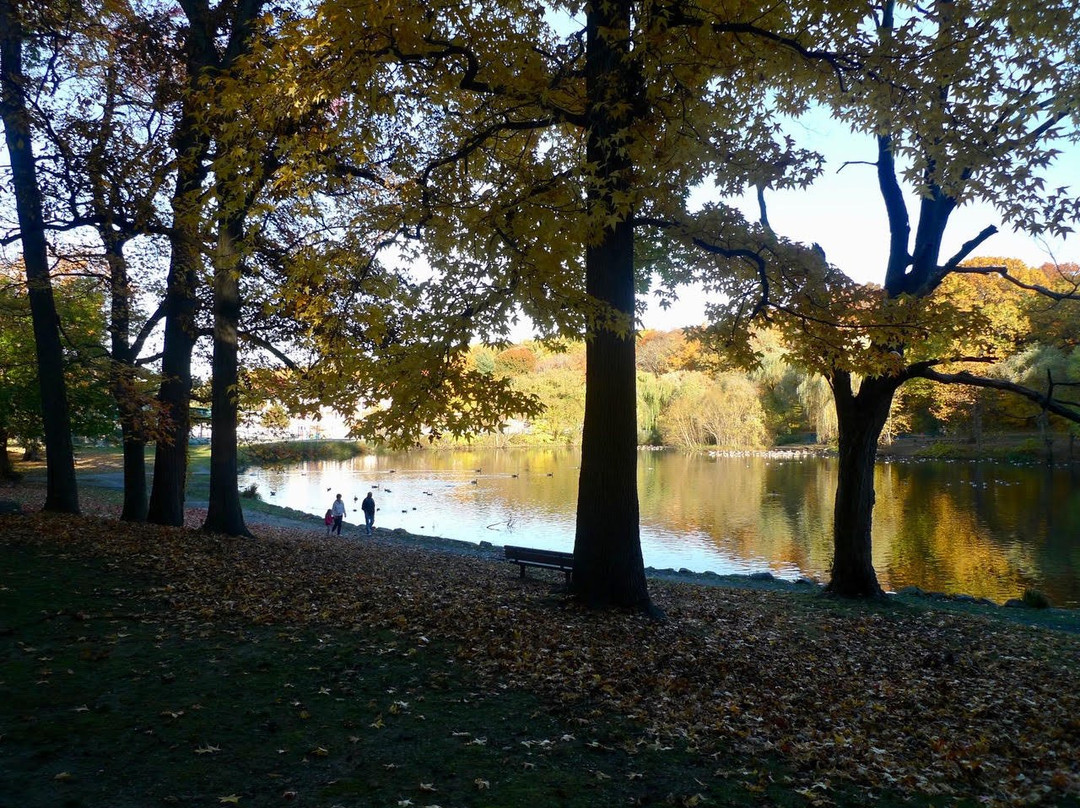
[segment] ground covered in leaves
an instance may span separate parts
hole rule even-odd
[[[584,610],[557,592],[558,577],[521,579],[510,565],[386,544],[328,539],[308,532],[261,526],[256,540],[237,540],[180,529],[124,525],[102,517],[32,515],[0,517],[0,806],[248,804],[450,806],[581,805],[1080,804],[1080,636],[895,603],[853,604],[814,596],[654,582],[651,593],[668,620]]]

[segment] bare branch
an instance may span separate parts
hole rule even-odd
[[[1047,394],[1028,387],[1004,380],[978,376],[966,371],[947,374],[927,368],[923,368],[911,374],[914,377],[923,378],[945,384],[960,384],[1009,392],[1023,397],[1037,404],[1045,410],[1075,423],[1080,423],[1080,409],[1075,404],[1054,399]]]
[[[939,273],[941,279],[950,272],[954,271],[965,258],[985,241],[990,237],[998,232],[997,226],[990,225],[986,227],[976,236],[963,244],[959,251],[944,265],[940,268]]]
[[[291,370],[299,370],[300,368],[294,361],[278,348],[253,332],[249,331],[240,331],[239,336],[248,342],[270,353]]]
[[[1039,284],[1029,284],[1011,275],[1006,267],[956,267],[952,271],[957,273],[989,275],[996,274],[1016,286],[1029,291],[1033,291],[1057,301],[1074,300],[1080,300],[1080,287],[1075,287],[1071,292],[1057,292]]]
[[[760,224],[772,233],[772,229],[768,219],[767,208],[764,191],[765,189],[764,185],[759,183],[756,187],[756,191],[759,210],[759,220]]]
[[[130,348],[133,356],[138,356],[150,334],[156,326],[158,322],[164,318],[166,308],[165,303],[163,300],[153,313],[146,321],[139,330]]]
[[[874,167],[876,168],[878,164],[876,162],[866,161],[846,161],[838,167],[836,173],[838,173],[846,167],[850,165],[864,165]]]

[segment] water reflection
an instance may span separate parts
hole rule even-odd
[[[1055,604],[1080,606],[1080,503],[1075,470],[1017,467],[986,463],[879,463],[876,473],[874,563],[884,587],[894,589],[913,584],[932,591],[964,592],[1001,601],[1035,587],[1045,592]],[[514,543],[572,551],[580,453],[567,449],[426,452],[358,458],[347,462],[302,463],[290,468],[251,468],[241,485],[254,482],[269,501],[322,516],[337,492],[343,494],[352,524],[359,520],[359,501],[372,489],[378,505],[376,526],[475,542]],[[831,562],[831,521],[837,469],[833,459],[716,458],[673,452],[642,452],[639,457],[639,488],[643,552],[646,565],[728,573],[769,571],[786,578],[808,575],[826,580]]]

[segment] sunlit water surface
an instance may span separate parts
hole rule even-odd
[[[874,564],[883,587],[895,590],[912,584],[926,590],[969,594],[1001,602],[1032,587],[1046,593],[1055,605],[1080,606],[1080,475],[1075,468],[1020,467],[996,463],[945,462],[878,463],[875,482]],[[569,449],[522,449],[411,453],[362,457],[346,462],[311,462],[283,468],[250,468],[241,475],[241,487],[254,483],[266,501],[322,516],[339,492],[347,504],[347,524],[363,523],[359,502],[370,489],[377,502],[376,526],[467,541],[572,550],[580,452]],[[826,458],[778,459],[762,457],[732,458],[674,452],[640,452],[638,472],[642,549],[646,566],[734,574],[768,571],[787,580],[805,575],[827,581],[832,554],[831,525],[837,461]]]

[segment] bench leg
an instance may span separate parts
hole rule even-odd
[[[520,569],[520,576],[518,577],[524,578],[525,576],[526,571],[526,567],[523,563],[519,565]]]

